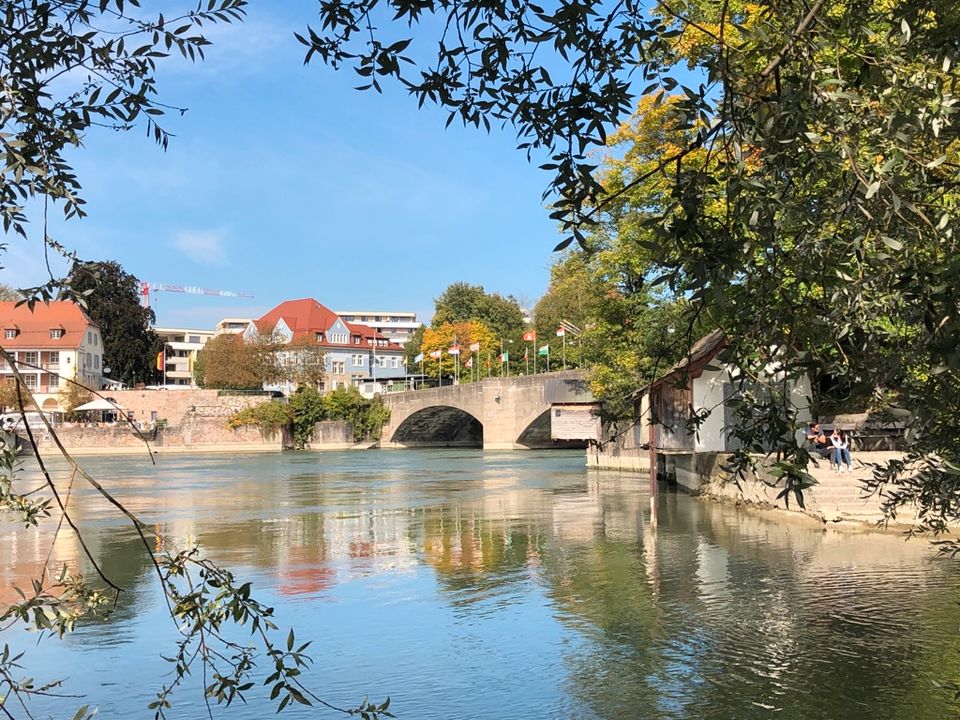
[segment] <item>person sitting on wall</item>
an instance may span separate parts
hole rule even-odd
[[[852,462],[849,447],[848,437],[845,431],[836,427],[830,439],[834,450],[832,462],[833,468],[839,472],[843,472],[845,467],[847,473],[852,472]]]
[[[832,443],[826,436],[821,427],[819,420],[815,420],[810,423],[806,436],[807,440],[810,441],[815,452],[822,457],[832,459],[834,448]]]

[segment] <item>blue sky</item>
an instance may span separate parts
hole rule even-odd
[[[550,177],[525,160],[511,130],[486,133],[453,125],[444,131],[446,114],[434,108],[417,109],[415,100],[393,86],[382,95],[352,90],[360,81],[352,70],[335,72],[318,62],[303,67],[303,50],[292,34],[316,20],[316,0],[252,4],[244,24],[212,28],[206,62],[194,65],[176,59],[162,63],[158,76],[162,101],[190,108],[186,116],[165,118],[164,127],[176,134],[166,154],[139,130],[124,134],[93,131],[73,160],[83,186],[89,217],[52,226],[51,234],[86,259],[114,259],[142,280],[249,292],[254,299],[231,299],[160,293],[153,300],[159,326],[209,327],[224,316],[258,316],[284,299],[311,296],[334,309],[413,310],[428,321],[434,299],[451,282],[466,281],[534,303],[546,288],[552,249],[559,237],[540,196]],[[37,222],[30,243],[10,236],[0,282],[22,287],[45,281]]]

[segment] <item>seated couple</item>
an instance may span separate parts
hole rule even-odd
[[[813,444],[814,450],[817,454],[830,459],[831,467],[839,472],[852,471],[852,463],[849,446],[849,438],[843,430],[835,428],[830,436],[825,435],[818,420],[810,423],[806,438]]]

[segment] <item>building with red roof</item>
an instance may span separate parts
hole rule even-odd
[[[13,358],[27,388],[33,395],[37,406],[46,411],[61,412],[60,393],[71,380],[92,389],[100,390],[103,380],[103,345],[100,329],[76,303],[64,301],[55,301],[35,304],[32,310],[26,304],[18,305],[12,301],[0,302],[0,321],[3,333],[2,346]],[[9,362],[4,357],[0,362],[0,379],[5,382],[14,382],[14,372]]]
[[[244,334],[248,338],[256,334],[272,333],[288,347],[283,351],[292,357],[303,348],[319,349],[323,351],[325,376],[323,389],[328,391],[341,386],[356,385],[369,394],[389,381],[401,381],[405,377],[404,348],[381,333],[364,324],[348,322],[311,297],[283,302],[250,324]],[[295,389],[292,383],[287,381],[267,387],[289,393]]]

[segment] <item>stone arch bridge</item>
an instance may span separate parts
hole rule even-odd
[[[381,435],[381,447],[447,447],[468,446],[496,449],[559,447],[584,447],[588,439],[594,438],[599,424],[595,411],[599,406],[590,391],[583,372],[577,370],[515,377],[488,378],[478,382],[384,395],[383,401],[392,414]]]

